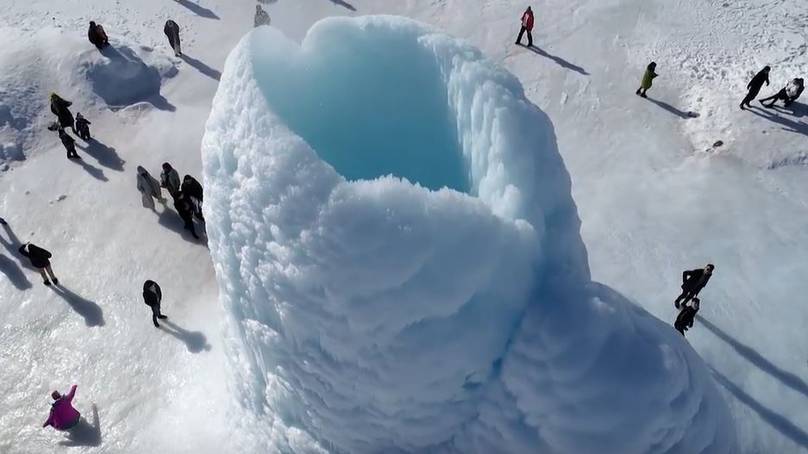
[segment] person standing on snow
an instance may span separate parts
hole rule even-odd
[[[164,28],[164,33],[167,37],[169,41],[171,48],[174,50],[175,56],[180,57],[182,54],[181,49],[181,45],[179,31],[179,27],[177,23],[170,19],[165,22]]]
[[[691,299],[695,299],[710,279],[714,270],[714,264],[707,264],[705,268],[686,271],[683,272],[683,283],[681,287],[683,291],[681,295],[675,300],[675,307],[679,310],[682,305],[686,305]]]
[[[58,133],[59,137],[67,152],[67,159],[80,159],[80,157],[77,153],[75,147],[75,141],[62,127],[58,128]]]
[[[74,125],[74,118],[68,107],[72,106],[72,102],[66,100],[54,93],[51,93],[50,98],[50,108],[53,114],[57,116],[60,128],[71,128],[75,134],[76,132]]]
[[[646,99],[646,94],[647,90],[651,88],[653,83],[653,79],[659,75],[655,71],[656,67],[656,63],[652,61],[647,67],[645,72],[641,81],[641,87],[634,93]]]
[[[194,215],[201,220],[204,221],[202,213],[203,193],[203,189],[200,183],[195,179],[189,175],[184,175],[181,192],[189,198],[190,202],[192,202]]]
[[[254,19],[254,27],[258,27],[264,25],[270,25],[271,19],[269,15],[260,5],[256,5],[256,9]]]
[[[515,43],[517,45],[521,45],[521,40],[526,31],[528,39],[528,47],[533,47],[532,31],[534,24],[534,15],[532,11],[531,7],[528,7],[524,13],[521,19],[521,28]]]
[[[189,230],[195,239],[200,239],[195,230],[193,219],[195,212],[194,205],[187,195],[180,191],[174,199],[174,206],[184,223],[184,229]]]
[[[81,416],[79,412],[71,405],[78,385],[74,384],[67,395],[62,395],[57,391],[53,391],[52,396],[54,401],[51,407],[49,417],[42,427],[52,426],[55,430],[63,431],[67,430],[75,426],[79,423]]]
[[[146,169],[141,166],[137,166],[137,188],[142,195],[142,203],[144,208],[148,208],[154,211],[155,210],[155,206],[153,198],[156,198],[159,202],[164,204],[165,200],[162,196],[160,185],[158,181],[152,177]]]
[[[88,32],[88,40],[100,50],[109,45],[108,38],[103,28],[100,24],[96,24],[94,21],[90,21]]]
[[[29,258],[31,265],[39,271],[43,279],[43,284],[47,286],[52,285],[47,275],[49,275],[55,285],[59,285],[59,280],[55,275],[51,267],[50,259],[53,255],[48,251],[31,243],[26,243],[19,248],[19,253],[25,257]]]
[[[788,106],[798,99],[804,89],[804,82],[802,78],[795,78],[788,83],[787,86],[774,95],[760,100],[761,104],[768,108],[773,107],[776,102],[780,100],[784,101],[784,106]],[[767,106],[767,101],[771,101]]]
[[[0,219],[0,225],[7,225],[7,223],[1,216]]]
[[[86,118],[81,115],[81,113],[77,113],[75,123],[77,134],[81,139],[88,142],[91,138],[89,127],[90,123]]]
[[[766,65],[761,71],[756,74],[747,86],[748,93],[742,101],[740,105],[741,110],[745,110],[745,107],[751,107],[750,102],[755,99],[763,85],[764,81],[767,86],[769,85],[769,77],[770,67]]]
[[[693,326],[694,319],[700,307],[700,300],[697,298],[693,298],[693,303],[690,305],[685,305],[679,313],[674,324],[674,328],[684,336],[686,331]]]
[[[159,319],[167,319],[167,317],[161,313],[161,303],[162,295],[160,286],[155,282],[151,280],[145,280],[143,287],[143,296],[145,304],[151,308],[152,312],[152,318],[154,326],[158,328],[161,327],[157,321]]]
[[[167,190],[174,200],[177,198],[180,192],[180,188],[181,182],[177,171],[168,162],[162,163],[161,186]]]

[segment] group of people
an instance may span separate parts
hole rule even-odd
[[[55,93],[51,93],[50,98],[50,108],[53,114],[57,116],[57,121],[48,128],[57,131],[59,138],[66,150],[68,159],[81,159],[76,151],[75,140],[66,130],[68,128],[81,139],[87,142],[91,140],[89,125],[92,124],[78,112],[75,119],[69,109],[73,102],[65,100]]]
[[[703,268],[683,271],[682,280],[682,293],[678,296],[674,302],[675,307],[679,312],[674,323],[674,328],[684,336],[686,331],[693,326],[695,317],[700,308],[700,300],[698,297],[699,292],[704,288],[709,281],[715,268],[713,264],[708,264]]]
[[[143,207],[155,211],[155,199],[165,206],[166,200],[162,194],[162,188],[166,189],[172,198],[174,206],[184,223],[184,228],[190,231],[194,238],[199,239],[194,222],[194,218],[204,223],[204,217],[202,213],[203,189],[200,183],[190,175],[185,175],[181,183],[178,172],[167,162],[163,162],[162,169],[159,182],[142,166],[137,166],[137,188],[141,195]]]

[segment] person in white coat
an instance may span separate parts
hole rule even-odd
[[[141,166],[137,166],[137,188],[142,196],[143,207],[148,208],[154,211],[155,208],[154,197],[161,203],[165,204],[165,198],[163,198],[159,182],[153,177],[149,173],[146,169]]]

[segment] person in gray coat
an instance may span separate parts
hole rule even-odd
[[[270,25],[271,19],[269,15],[260,5],[256,5],[256,10],[254,20],[254,26],[257,27],[264,25]]]
[[[168,162],[162,163],[161,186],[167,189],[172,198],[176,199],[180,192],[181,186],[181,182],[177,171]]]
[[[165,200],[162,196],[160,184],[156,179],[152,177],[146,169],[141,166],[137,166],[137,187],[142,196],[143,207],[155,211],[155,204],[153,199],[156,198],[161,203],[165,204]]]

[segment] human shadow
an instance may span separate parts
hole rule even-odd
[[[752,108],[748,109],[752,113],[763,118],[784,126],[783,130],[798,133],[804,135],[808,135],[808,124],[799,121],[795,121],[785,117],[776,114],[772,111],[766,108],[756,106],[752,106]]]
[[[221,72],[207,65],[199,60],[184,54],[179,57],[198,71],[204,75],[218,81],[221,79]]]
[[[3,235],[0,235],[0,241],[11,256],[15,258],[16,262],[12,260],[4,255],[0,255],[0,271],[7,276],[14,286],[20,290],[25,290],[31,288],[32,284],[27,278],[20,265],[29,264],[25,268],[34,269],[30,265],[30,261],[26,261],[19,251],[20,242],[8,223],[2,225],[8,237],[7,241]]]
[[[715,369],[710,367],[714,378],[720,384],[736,398],[755,412],[764,421],[786,437],[804,448],[808,449],[808,433],[799,428],[782,415],[765,406],[743,390],[737,385]]]
[[[798,118],[805,116],[808,111],[808,106],[799,102],[794,102],[788,106],[782,105],[775,105],[771,108],[778,112],[791,115],[792,116]]]
[[[528,50],[553,61],[564,68],[578,73],[584,75],[590,75],[586,70],[581,67],[574,64],[562,58],[548,53],[540,48],[536,46],[523,46]]]
[[[341,6],[352,11],[357,11],[357,9],[351,4],[343,0],[330,0],[331,2],[332,3],[338,6]]]
[[[190,232],[184,228],[184,222],[176,211],[170,209],[166,206],[158,216],[158,223],[164,227],[179,234],[184,239],[189,242],[196,244],[202,244],[206,245],[206,235],[204,227],[197,222],[195,224],[195,229],[200,239],[194,238]]]
[[[79,165],[89,174],[93,177],[100,181],[106,182],[110,180],[104,175],[103,170],[88,163],[87,163],[81,158],[76,159],[70,159],[70,161]]]
[[[174,0],[179,4],[185,7],[190,10],[194,13],[201,17],[218,20],[221,19],[213,11],[207,8],[203,7],[196,3],[192,2],[188,0]]]
[[[67,431],[65,440],[59,442],[59,446],[74,447],[85,446],[89,447],[100,446],[102,439],[98,412],[96,404],[92,404],[93,420],[91,425],[83,416],[77,425]]]
[[[650,98],[646,98],[647,100],[663,109],[676,116],[683,119],[687,119],[696,118],[698,115],[692,112],[683,111],[665,102]]]
[[[160,321],[161,324],[160,329],[161,329],[172,336],[185,343],[187,348],[190,353],[199,353],[203,351],[208,351],[212,348],[207,342],[207,338],[202,332],[194,331],[189,331],[166,319]]]
[[[67,302],[75,312],[84,317],[87,327],[102,326],[105,324],[101,307],[94,302],[86,299],[76,294],[72,291],[62,286],[55,285],[51,287],[55,293]]]
[[[87,141],[87,146],[83,146],[79,145],[79,148],[92,157],[101,165],[116,171],[123,171],[125,162],[117,153],[115,149],[104,144],[93,138],[92,138]]]
[[[786,386],[808,397],[808,385],[799,377],[776,366],[752,348],[738,341],[708,320],[701,316],[697,315],[696,318],[710,331],[720,339],[728,344],[740,355],[760,369],[778,380]]]

